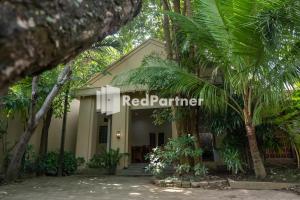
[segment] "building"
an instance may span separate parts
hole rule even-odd
[[[165,48],[163,43],[153,39],[149,39],[114,63],[107,67],[105,74],[101,73],[97,74],[82,88],[77,91],[75,100],[71,103],[71,111],[68,115],[67,123],[66,146],[66,150],[75,152],[77,157],[83,157],[87,161],[95,155],[111,148],[115,149],[119,148],[121,153],[129,154],[120,161],[119,169],[126,168],[132,163],[140,163],[145,162],[144,156],[149,152],[151,148],[165,144],[169,138],[177,137],[175,124],[171,122],[167,122],[160,126],[155,126],[151,117],[153,110],[166,108],[156,104],[148,106],[120,106],[120,112],[110,115],[97,111],[96,98],[97,91],[101,91],[101,88],[111,84],[114,77],[119,74],[128,70],[140,67],[143,59],[147,56],[154,54],[166,58]],[[211,134],[204,131],[201,134],[203,144],[206,148],[205,157],[204,161],[211,167],[216,167],[223,164],[216,150],[221,145],[222,137],[215,137]],[[62,120],[54,118],[51,123],[49,135],[49,150],[59,150],[61,128]],[[16,141],[24,129],[20,119],[17,115],[13,120],[9,122],[8,141],[12,144]],[[128,95],[133,98],[143,98],[146,90],[127,87],[129,88],[120,88],[121,101],[123,95]],[[285,148],[286,153],[278,158],[273,151],[268,152],[269,159],[281,159],[294,160],[291,148]],[[42,124],[40,124],[30,142],[38,152],[41,133]]]

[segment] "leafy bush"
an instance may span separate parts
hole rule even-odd
[[[96,154],[88,161],[90,162],[87,162],[87,166],[90,168],[104,168],[104,163],[102,155]]]
[[[120,159],[125,155],[119,152],[121,151],[119,149],[115,150],[114,149],[110,149],[110,150],[101,154],[97,154],[93,156],[87,164],[88,167],[91,168],[101,168],[110,170],[110,174],[114,174],[118,164],[120,161]]]
[[[76,158],[77,162],[77,166],[79,167],[84,165],[85,163],[85,159],[82,157],[78,157]]]
[[[208,174],[208,170],[204,165],[199,163],[200,164],[198,164],[194,166],[194,170],[195,176],[202,176],[202,177],[207,175]]]
[[[77,160],[75,154],[71,152],[65,152],[64,155],[64,166],[63,170],[64,174],[69,175],[74,174],[76,171],[78,166],[77,164]]]
[[[59,153],[57,152],[50,152],[48,153],[40,159],[39,164],[39,170],[47,175],[53,176],[57,175],[59,166]],[[66,175],[71,175],[75,173],[77,169],[77,160],[74,154],[74,153],[69,152],[65,152],[64,155],[64,164],[63,173]]]
[[[223,159],[226,165],[228,170],[232,172],[234,174],[238,174],[240,172],[244,172],[244,167],[243,169],[244,163],[241,158],[241,156],[238,150],[231,147],[225,147],[223,151]]]
[[[146,158],[150,160],[150,162],[148,166],[147,165],[146,170],[152,173],[153,175],[158,176],[163,173],[163,170],[167,167],[168,163],[166,160],[165,156],[165,152],[160,148],[159,147],[152,149],[152,152],[147,155]]]
[[[22,172],[27,173],[32,173],[36,171],[37,165],[36,167],[36,162],[37,156],[34,150],[33,145],[27,145],[25,153],[23,157],[22,164]]]
[[[39,171],[46,174],[47,175],[53,175],[51,176],[57,175],[58,169],[58,153],[56,152],[49,152],[41,158],[40,157],[39,166]]]
[[[189,135],[185,135],[174,139],[170,139],[168,143],[162,148],[156,147],[151,153],[146,156],[150,160],[150,164],[147,166],[147,170],[151,172],[154,175],[158,176],[162,174],[164,170],[168,166],[175,166],[176,172],[177,175],[182,176],[192,173],[196,175],[196,170],[199,171],[199,169],[192,166],[187,161],[192,159],[196,157],[200,157],[202,154],[202,149],[194,149],[195,138]],[[197,173],[199,175],[202,173]]]
[[[115,169],[123,156],[123,154],[121,154],[119,148],[117,150],[111,149],[107,152],[103,153],[102,156],[104,167],[104,168],[109,169]]]

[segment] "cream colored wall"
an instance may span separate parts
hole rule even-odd
[[[76,141],[77,129],[78,122],[79,108],[80,102],[76,99],[71,102],[70,107],[70,111],[67,115],[67,124],[65,142],[65,150],[68,151],[75,152]],[[58,150],[60,147],[60,141],[62,125],[62,119],[58,118],[52,118],[52,119],[49,130],[48,149],[49,151]]]
[[[70,112],[68,113],[67,122],[66,136],[65,145],[65,149],[68,151],[75,152],[75,148],[77,129],[77,125],[79,109],[79,100],[72,100],[70,107]],[[8,123],[8,133],[6,137],[7,145],[7,149],[11,149],[16,143],[24,130],[24,123],[20,115],[21,114],[16,114]],[[60,139],[61,131],[62,119],[57,119],[53,116],[50,126],[49,130],[48,145],[48,150],[50,151],[54,150],[58,150],[60,146]],[[41,122],[32,136],[30,140],[29,144],[33,146],[35,152],[38,153],[40,144],[41,134],[43,123]],[[1,165],[3,162],[4,155],[3,150],[3,143],[4,142],[0,141],[0,159]]]
[[[128,141],[129,117],[129,108],[126,106],[121,106],[120,111],[120,113],[114,114],[112,116],[112,126],[111,139],[111,143],[112,149],[116,149],[119,148],[121,153],[129,153],[129,149],[128,145],[129,145]],[[125,158],[124,156],[120,162],[119,168],[123,168],[128,166],[128,157],[126,156]],[[116,135],[118,133],[122,134],[120,138],[117,138]]]
[[[85,158],[86,162],[87,161],[93,156],[96,151],[96,147],[97,143],[96,139],[97,137],[96,130],[97,132],[97,122],[96,103],[96,99],[93,95],[92,97],[81,97],[80,100],[80,105],[78,123],[77,137],[76,148],[76,156]]]

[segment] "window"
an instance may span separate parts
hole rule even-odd
[[[165,134],[163,133],[159,133],[158,136],[158,146],[163,146],[165,142]]]
[[[100,126],[99,131],[99,143],[102,144],[107,143],[108,128],[107,126]]]

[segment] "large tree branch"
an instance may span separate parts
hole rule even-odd
[[[6,174],[6,179],[9,181],[16,179],[18,175],[21,166],[22,158],[26,150],[27,145],[29,141],[35,130],[45,114],[47,113],[54,99],[58,94],[60,90],[66,82],[70,80],[71,73],[71,69],[70,64],[67,64],[63,71],[59,75],[57,82],[53,87],[51,91],[47,96],[43,104],[36,114],[34,116],[34,110],[36,102],[37,79],[36,76],[33,80],[32,90],[32,102],[30,114],[30,118],[28,121],[27,127],[23,134],[21,135],[19,140],[12,151],[12,153]]]
[[[44,0],[40,1],[22,0],[0,0],[0,94],[12,83],[27,75],[37,74],[47,69],[54,67],[58,64],[67,62],[82,51],[88,48],[97,41],[103,40],[106,36],[115,32],[123,25],[137,15],[140,10],[142,0],[78,0],[74,1],[60,0]]]

